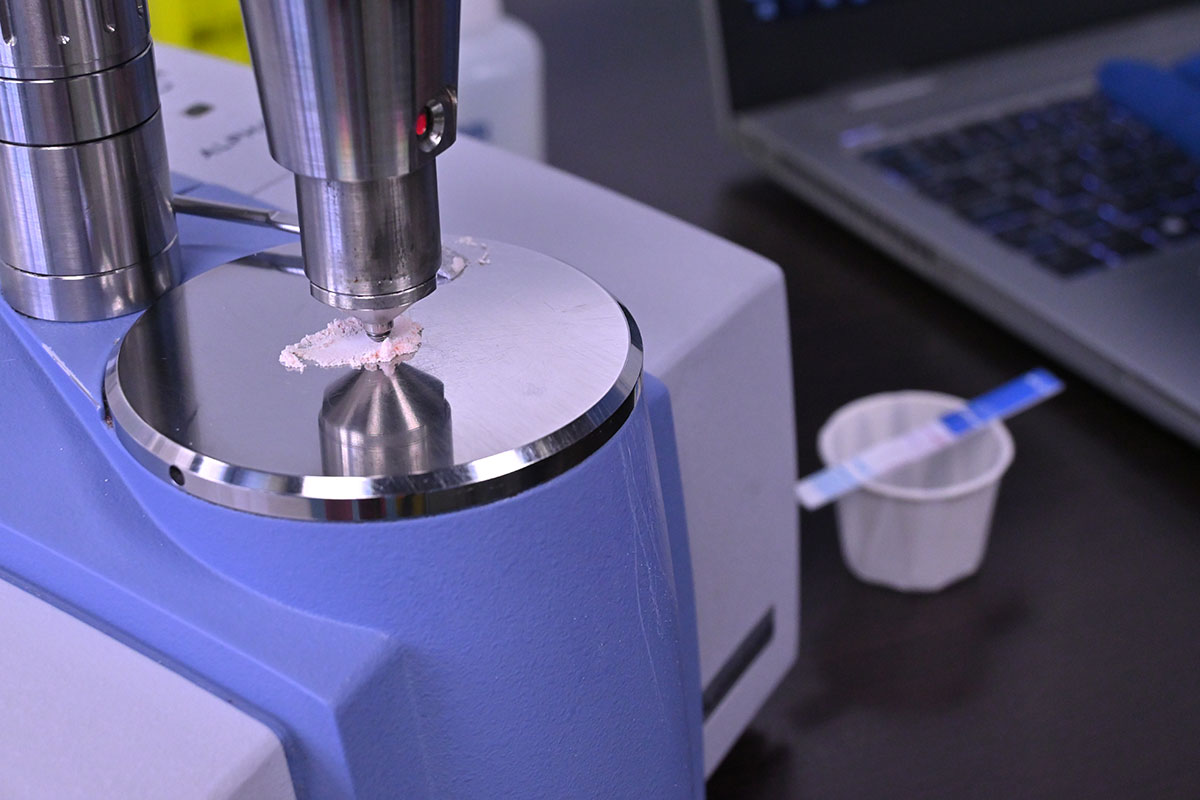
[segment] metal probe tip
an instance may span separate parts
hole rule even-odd
[[[364,329],[368,337],[375,342],[382,342],[387,339],[393,329],[393,321],[389,320],[385,322],[369,322],[363,321]]]

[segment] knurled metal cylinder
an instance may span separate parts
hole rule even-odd
[[[177,233],[170,203],[171,187],[147,20],[143,0],[0,0],[0,291],[16,310],[37,318],[67,321],[104,319],[140,310],[178,281]]]

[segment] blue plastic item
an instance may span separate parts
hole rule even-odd
[[[1200,53],[1181,61],[1169,71],[1148,62],[1128,60],[1116,60],[1105,63],[1098,72],[1098,79],[1102,90],[1111,100],[1128,109],[1136,116],[1177,144],[1192,157],[1200,159]]]
[[[0,398],[0,573],[171,667],[268,724],[280,735],[299,798],[601,797],[692,798],[703,797],[700,686],[693,591],[669,397],[663,384],[647,375],[637,408],[613,438],[577,467],[523,494],[465,511],[398,522],[352,523],[293,522],[236,512],[197,500],[148,474],[120,444],[99,406],[104,363],[132,318],[80,325],[29,321],[0,303],[0,359],[6,379]],[[286,236],[231,224],[180,217],[182,252],[189,275],[286,240]]]

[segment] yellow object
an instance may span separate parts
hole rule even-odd
[[[249,54],[238,0],[149,0],[151,33],[154,40],[205,52],[249,64]]]

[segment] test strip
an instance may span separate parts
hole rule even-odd
[[[939,451],[977,431],[992,421],[1013,416],[1061,392],[1065,386],[1058,377],[1040,367],[967,402],[963,408],[948,413],[911,431],[875,444],[850,459],[812,474],[796,484],[796,493],[799,501],[807,510],[814,510],[859,488],[867,481]]]

